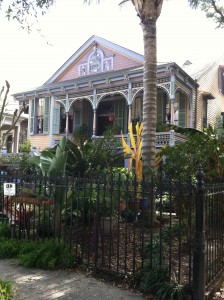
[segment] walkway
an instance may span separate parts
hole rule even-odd
[[[134,294],[126,290],[123,290],[100,281],[90,276],[86,276],[83,274],[72,271],[66,271],[58,270],[54,271],[25,268],[16,264],[15,260],[0,260],[0,278],[9,280],[12,284],[15,292],[15,300],[35,300],[44,299],[48,300],[52,299],[69,300],[103,300],[108,299],[113,300],[140,300],[147,299],[139,295]]]

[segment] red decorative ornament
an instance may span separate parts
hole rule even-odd
[[[109,121],[112,122],[114,121],[114,116],[112,115],[110,116],[109,117]]]

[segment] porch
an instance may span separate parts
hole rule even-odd
[[[178,144],[184,142],[186,139],[186,137],[172,130],[171,131],[163,132],[156,132],[156,149],[162,148],[165,145],[169,145],[173,146],[176,144]],[[120,141],[121,144],[122,135],[114,135],[114,138]],[[105,137],[103,136],[94,136],[93,139],[97,140],[102,139]],[[128,134],[124,134],[124,137],[127,142],[129,138]],[[60,140],[55,140],[55,143],[58,143],[59,141]]]

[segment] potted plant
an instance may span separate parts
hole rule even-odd
[[[105,131],[104,134],[106,136],[116,135],[120,135],[121,131],[121,127],[118,124],[114,123],[112,124],[111,124],[107,126]]]
[[[20,152],[30,152],[31,150],[31,144],[30,140],[26,140],[23,144],[20,144],[19,149]]]

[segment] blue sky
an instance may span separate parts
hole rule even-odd
[[[11,92],[17,92],[41,85],[93,34],[97,35],[135,51],[143,54],[143,46],[142,31],[132,3],[126,5],[121,8],[118,6],[119,0],[105,0],[99,5],[88,6],[83,4],[83,0],[58,0],[44,17],[40,17],[38,22],[34,22],[32,33],[28,34],[20,29],[17,23],[5,21],[3,12],[0,13],[1,24],[0,29],[1,44],[0,53],[0,85],[6,79],[11,83]],[[215,24],[206,18],[203,12],[192,10],[188,5],[186,0],[164,0],[163,10],[157,24],[158,43],[158,62],[176,61],[180,66],[188,59],[195,64],[200,64],[210,61],[224,52],[224,29],[215,29]]]

